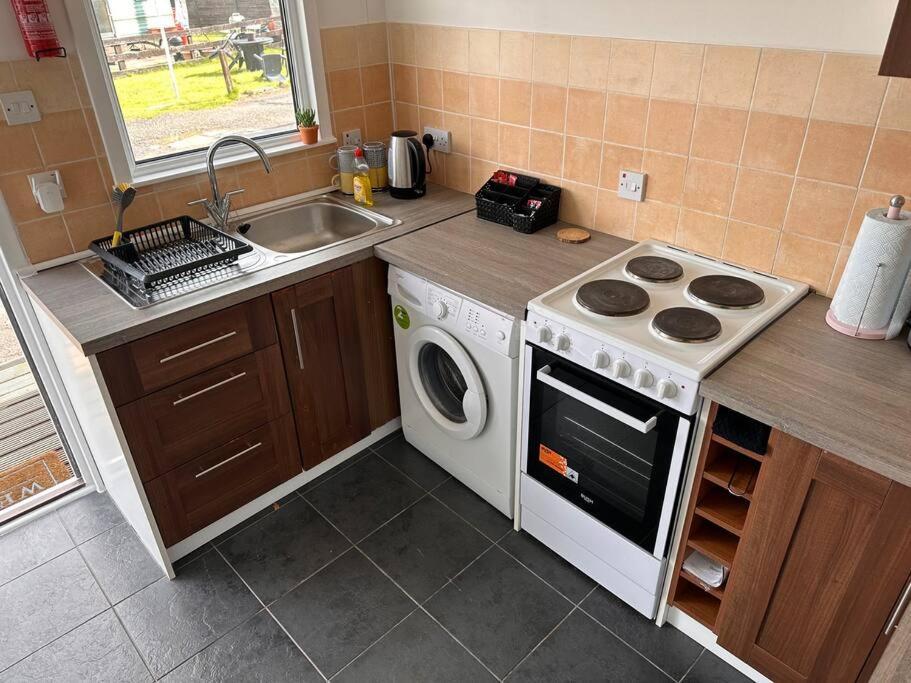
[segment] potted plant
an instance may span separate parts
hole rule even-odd
[[[295,115],[302,142],[305,144],[315,144],[318,139],[318,134],[319,126],[316,120],[316,114],[313,108],[308,108],[296,111]]]

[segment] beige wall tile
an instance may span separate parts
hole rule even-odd
[[[49,113],[42,116],[42,120],[34,124],[34,132],[45,163],[49,165],[93,157],[95,153],[89,132],[85,122],[84,113],[80,110],[71,110],[67,111]]]
[[[731,218],[744,222],[780,229],[784,221],[794,181],[794,177],[745,168],[740,170],[736,185],[731,213]]]
[[[650,103],[645,144],[647,148],[679,154],[689,154],[695,111],[695,105],[687,102],[652,99]]]
[[[41,218],[45,215],[38,206],[32,194],[26,173],[16,173],[5,175],[0,175],[0,190],[13,218],[17,223]]]
[[[146,226],[164,219],[156,194],[144,194],[138,193],[134,201],[124,216],[124,229],[133,229]],[[239,209],[246,205],[242,202],[247,199],[247,192],[236,196],[234,205]],[[248,205],[256,204],[256,194]]]
[[[495,30],[473,29],[469,31],[469,70],[473,73],[498,76],[499,71],[499,32]]]
[[[722,255],[726,259],[743,266],[767,272],[772,269],[778,244],[780,232],[776,230],[746,224],[731,220],[728,224]]]
[[[466,114],[469,112],[469,79],[468,75],[449,71],[443,71],[442,76],[443,100],[444,111]]]
[[[389,70],[388,64],[378,64],[376,65],[366,66],[361,69],[361,75],[364,99],[366,104],[388,101],[392,99],[391,92]]]
[[[640,147],[644,144],[649,102],[648,98],[614,93],[609,93],[607,101],[607,105],[604,137],[605,141],[629,146]]]
[[[798,170],[799,176],[837,183],[856,186],[859,181],[870,146],[873,133],[873,127],[814,120],[811,119],[803,152]]]
[[[236,170],[238,183],[246,191],[237,197],[239,208],[256,205],[277,198],[277,189],[273,173],[266,174],[261,165],[249,163],[238,166]]]
[[[470,179],[470,164],[469,157],[457,154],[451,154],[445,157],[446,181],[447,186],[458,191],[465,192],[473,192],[478,187],[472,187]]]
[[[469,38],[467,29],[450,27],[442,27],[440,41],[440,58],[442,68],[455,71],[465,72],[469,71]]]
[[[38,62],[31,60],[16,61],[11,63],[19,90],[32,90],[38,107],[43,114],[81,108],[73,77],[67,59],[45,59]]]
[[[444,115],[444,127],[451,131],[452,141],[452,152],[458,154],[470,155],[470,118],[467,116],[446,112]]]
[[[611,54],[608,75],[608,90],[639,95],[649,95],[655,51],[655,46],[654,42],[614,39],[611,45]]]
[[[530,33],[502,31],[500,35],[500,75],[504,77],[527,80],[531,80],[534,49],[534,34]]]
[[[429,68],[442,68],[441,52],[442,32],[442,28],[438,26],[423,25],[415,29],[415,59],[417,66]]]
[[[498,125],[496,122],[472,117],[470,131],[471,139],[471,157],[495,162],[499,159],[498,144]]]
[[[35,264],[74,253],[62,217],[58,214],[19,225],[18,230],[21,242],[31,263]]]
[[[360,71],[359,67],[330,72],[329,77],[330,102],[333,110],[355,107],[363,105]],[[416,102],[415,74],[414,67],[396,64],[395,67],[396,97],[404,101]]]
[[[308,158],[302,157],[290,162],[281,164],[273,167],[276,197],[289,197],[313,189],[317,187],[310,169]],[[169,207],[169,203],[175,203],[176,200],[159,193],[159,202],[165,215],[173,215],[173,210]]]
[[[704,46],[700,44],[658,42],[656,46],[650,96],[655,97],[696,102],[703,64]]]
[[[330,71],[355,67],[359,64],[358,54],[360,50],[358,43],[356,28],[352,26],[321,29],[321,38],[326,70]]]
[[[533,81],[565,86],[568,82],[571,40],[569,36],[536,33],[534,37]]]
[[[594,140],[567,136],[565,141],[564,164],[564,178],[576,182],[594,186],[598,185],[598,181],[601,156],[601,142]]]
[[[757,71],[760,53],[760,49],[747,47],[731,47],[710,45],[706,47],[705,59],[700,89],[699,101],[703,103],[743,108],[749,108]]]
[[[668,203],[679,204],[682,200],[687,161],[686,157],[645,150],[641,168],[648,174],[646,185],[646,198]],[[617,183],[617,175],[613,175],[613,182]]]
[[[394,108],[395,116],[394,120],[397,129],[408,129],[417,131],[419,127],[419,119],[418,106],[402,102],[396,102]]]
[[[606,38],[579,36],[573,36],[571,42],[569,81],[570,86],[603,90],[607,87],[608,73],[610,60],[611,40]]]
[[[833,272],[839,248],[837,244],[831,244],[786,232],[781,234],[778,250],[772,272],[779,275],[808,283],[817,291],[825,292]]]
[[[356,107],[350,109],[339,111],[333,113],[333,120],[334,130],[340,133],[349,130],[359,128],[363,131],[366,126],[364,107]],[[415,105],[405,103],[401,103],[403,107],[415,107]]]
[[[678,225],[676,242],[682,246],[708,255],[721,257],[728,222],[726,218],[684,209],[681,213]]]
[[[387,36],[387,28],[385,22],[376,22],[378,23],[364,24],[356,27],[356,33],[358,61],[361,66],[386,63],[389,61],[389,56]]]
[[[753,111],[750,115],[741,160],[742,165],[750,167],[790,174],[796,171],[806,131],[807,121],[801,118]]]
[[[636,214],[636,209],[639,203],[630,200],[619,198],[615,192],[600,189],[597,194],[597,201],[593,229],[625,238],[632,238],[635,226]]]
[[[525,127],[499,124],[499,158],[501,163],[511,168],[524,170],[529,168],[529,129]]]
[[[115,218],[115,212],[109,202],[102,205],[75,211],[66,212],[63,216],[72,246],[77,252],[87,249],[92,240],[111,235],[116,227]],[[171,190],[166,193],[170,200],[169,211],[165,212],[168,217],[191,214],[191,210],[201,207],[187,207],[185,202],[199,199],[195,184],[187,187]],[[204,208],[201,213],[206,214]]]
[[[42,162],[31,126],[9,126],[4,122],[0,121],[0,169],[0,174],[23,170],[36,169],[42,167]]]
[[[535,83],[532,87],[531,127],[557,132],[563,132],[565,124],[565,115],[567,96],[567,91],[565,87],[540,83]]]
[[[862,183],[864,188],[911,196],[911,132],[885,129],[879,129],[876,134],[872,149]]]
[[[849,246],[853,245],[866,213],[874,209],[880,209],[888,207],[891,195],[886,193],[878,193],[873,191],[861,189],[856,194],[854,205],[843,240],[843,244]]]
[[[469,79],[469,113],[473,116],[478,116],[491,119],[497,119],[499,115],[499,80],[494,77],[471,75]]]
[[[786,231],[832,242],[841,242],[842,238],[851,215],[856,193],[855,188],[798,178],[795,184],[785,224]]]
[[[437,109],[442,109],[442,73],[439,69],[417,68],[418,105],[425,107]]]
[[[872,56],[828,53],[825,57],[812,112],[814,118],[840,122],[871,125],[875,125],[889,78],[877,76],[881,58]]]
[[[500,120],[509,123],[526,126],[530,124],[531,102],[531,82],[503,79],[500,82]]]
[[[90,159],[71,163],[58,165],[67,196],[64,202],[66,211],[99,205],[109,200],[109,189],[103,182],[97,159]]]
[[[437,109],[433,109],[421,106],[419,106],[419,128],[416,130],[420,131],[418,137],[420,137],[423,130],[428,126],[436,128],[443,128],[443,112]]]
[[[564,221],[584,227],[591,228],[593,224],[597,192],[596,188],[565,181],[562,185],[561,199],[559,211],[559,218]]]
[[[533,172],[558,177],[562,177],[564,140],[562,134],[533,130],[531,134],[529,167]]]
[[[334,154],[322,152],[307,158],[309,172],[315,187],[327,187],[331,185],[331,177],[335,172],[329,165],[329,158]]]
[[[13,91],[17,87],[12,68],[12,62],[8,61],[0,62],[0,91],[4,92],[9,91]]]
[[[470,187],[474,189],[479,188],[487,181],[498,168],[498,164],[493,162],[472,158],[470,160]]]
[[[410,24],[390,23],[388,26],[388,37],[390,54],[393,62],[413,65],[415,62],[415,39],[414,26]]]
[[[879,122],[879,126],[907,131],[911,131],[911,79],[903,78],[891,78],[885,98]]]
[[[684,192],[683,205],[688,208],[719,215],[727,215],[730,208],[736,173],[736,167],[703,160],[691,159],[687,169]]]
[[[599,91],[570,88],[568,92],[568,98],[566,120],[566,134],[602,140],[605,116],[606,94]]]
[[[648,239],[655,239],[667,242],[674,243],[676,238],[676,230],[680,210],[677,206],[647,200],[638,204],[637,211],[636,224],[633,236],[635,240],[640,241]]]
[[[695,157],[728,163],[739,163],[749,112],[739,109],[700,105],[696,110],[691,152]]]
[[[851,251],[850,247],[842,246],[839,250],[832,276],[829,285],[825,294],[828,297],[833,297],[836,291],[838,285],[844,272],[848,257]]]
[[[786,115],[804,117],[809,115],[815,92],[823,57],[822,53],[816,52],[774,49],[767,48],[762,50],[757,81],[752,106],[754,110]]]
[[[619,175],[622,170],[633,171],[643,170],[643,153],[642,149],[605,143],[602,148],[600,179],[600,187],[613,191],[617,190],[619,182]],[[647,186],[647,192],[651,191]]]

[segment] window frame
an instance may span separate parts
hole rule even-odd
[[[126,127],[109,72],[102,41],[90,0],[64,0],[70,20],[91,103],[94,108],[114,182],[127,182],[140,186],[204,172],[206,150],[199,150],[143,162],[135,161]],[[286,45],[290,53],[289,68],[294,70],[291,80],[295,102],[310,102],[316,111],[320,127],[320,141],[314,145],[304,145],[296,128],[286,133],[273,134],[256,140],[270,156],[335,143],[331,123],[331,115],[323,61],[316,0],[281,0]],[[216,165],[220,168],[256,159],[255,153],[245,146],[234,145],[220,150]]]

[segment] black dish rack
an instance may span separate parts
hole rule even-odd
[[[533,233],[556,222],[558,218],[561,188],[541,183],[537,178],[520,174],[499,171],[493,175],[503,174],[516,177],[515,185],[501,183],[491,178],[475,193],[477,212],[479,218],[512,227],[516,231],[528,234]],[[534,208],[527,205],[529,199],[540,201],[540,206]]]
[[[119,246],[113,246],[113,237],[107,237],[95,240],[90,245],[90,249],[103,260],[106,269],[125,275],[146,287],[195,271],[200,271],[235,261],[241,255],[252,251],[252,246],[187,216],[182,216],[139,228],[123,232],[123,238]]]

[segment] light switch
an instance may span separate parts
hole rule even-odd
[[[619,174],[618,191],[618,197],[629,199],[640,202],[644,200],[647,174],[633,171],[621,170]]]
[[[17,91],[0,94],[0,106],[2,106],[7,124],[12,126],[22,124],[36,122],[41,120],[41,116],[34,97],[32,91]]]

